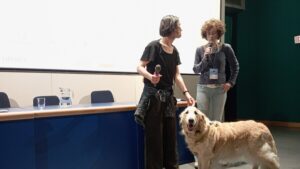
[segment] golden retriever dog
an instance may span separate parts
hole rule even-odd
[[[243,156],[245,160],[253,166],[253,169],[257,169],[261,166],[261,169],[279,169],[279,159],[277,153],[277,151],[273,137],[269,130],[264,124],[256,122],[252,120],[235,122],[225,122],[223,123],[215,121],[210,121],[200,110],[192,106],[188,106],[180,115],[180,123],[184,137],[190,151],[197,156],[198,160],[199,169],[210,169],[223,168],[218,161],[232,161]]]

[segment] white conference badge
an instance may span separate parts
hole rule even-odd
[[[218,79],[218,69],[214,68],[210,68],[209,73],[209,78],[212,79]]]

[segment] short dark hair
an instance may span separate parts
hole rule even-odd
[[[171,33],[175,31],[178,25],[179,19],[177,16],[172,15],[168,15],[166,16],[165,16],[161,19],[159,32],[162,37],[166,37],[170,35]]]

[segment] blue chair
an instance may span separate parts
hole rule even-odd
[[[91,103],[105,103],[114,102],[114,98],[111,91],[107,90],[102,90],[100,91],[93,91],[91,94]]]
[[[11,107],[8,96],[7,95],[5,92],[0,92],[0,108],[10,108]]]
[[[45,106],[58,105],[59,105],[60,101],[58,97],[59,96],[54,96],[54,95],[52,96],[37,96],[33,98],[33,106],[36,107],[37,107],[37,98],[45,98]]]

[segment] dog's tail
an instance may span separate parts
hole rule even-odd
[[[279,158],[276,153],[272,151],[272,146],[267,143],[267,142],[262,146],[261,150],[262,149],[261,159],[260,162],[261,160],[261,165],[266,168],[278,169],[280,168],[279,159]]]
[[[266,133],[264,133],[261,135],[261,139],[265,141],[263,142],[267,142],[270,147],[272,152],[276,154],[278,153],[277,150],[275,142],[273,137],[269,129],[265,126]]]
[[[264,155],[264,162],[262,162],[268,165],[266,166],[270,166],[273,169],[279,169],[280,165],[279,162],[279,158],[277,154],[277,150],[275,142],[271,134],[272,133],[265,133],[261,135],[262,139],[265,140],[265,144],[262,146],[261,150]]]

